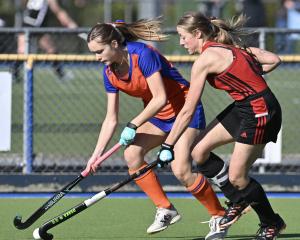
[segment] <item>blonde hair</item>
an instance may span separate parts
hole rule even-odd
[[[251,34],[251,32],[243,28],[244,24],[246,23],[247,19],[245,15],[241,15],[234,17],[228,21],[224,21],[224,20],[212,17],[213,18],[209,18],[199,12],[189,12],[184,15],[178,22],[177,26],[178,26],[190,33],[195,33],[193,32],[197,30],[202,31],[203,39],[220,43],[232,45],[236,45],[244,48],[245,44],[241,37],[247,35]]]
[[[119,41],[117,42],[121,44],[125,41],[136,41],[140,39],[147,41],[164,41],[168,39],[168,35],[162,33],[161,28],[162,21],[160,17],[152,19],[141,19],[132,23],[126,23],[122,20],[118,20],[113,23],[98,23],[88,32],[87,42],[94,40],[100,43],[108,44],[113,40]]]

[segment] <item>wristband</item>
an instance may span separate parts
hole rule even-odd
[[[171,145],[166,143],[162,143],[161,146],[162,147],[166,149],[168,149],[173,150],[174,146],[175,145]]]
[[[138,127],[134,124],[130,122],[128,122],[126,126],[132,129],[136,130]]]

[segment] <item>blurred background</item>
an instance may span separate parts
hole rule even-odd
[[[37,27],[50,28],[74,27],[88,28],[94,25],[98,22],[111,22],[117,19],[123,19],[128,22],[134,21],[141,18],[149,18],[164,15],[164,27],[167,32],[173,30],[180,16],[189,11],[200,11],[209,16],[225,18],[230,18],[239,14],[244,14],[249,18],[246,26],[256,29],[261,27],[272,28],[284,28],[293,29],[297,28],[300,19],[299,15],[300,5],[299,1],[295,0],[186,0],[188,1],[180,0],[75,0],[71,1],[65,0],[54,0],[49,2],[54,2],[68,15],[68,19],[61,20],[59,15],[49,4],[44,23]],[[19,30],[23,27],[31,27],[28,23],[23,24],[27,14],[26,10],[27,0],[14,0],[10,1],[0,0],[0,27],[13,28]],[[69,44],[70,40],[64,33],[62,38],[57,31],[55,38],[60,43],[56,46],[60,53],[84,53],[87,51],[86,44],[78,39],[73,39],[72,44]],[[285,34],[279,31],[280,36],[275,37],[270,35],[267,44],[271,51],[284,52],[299,50],[296,43],[293,49],[288,49],[284,41],[280,41]],[[11,36],[4,36],[1,33],[1,53],[11,53],[16,52],[17,46],[17,42],[13,34],[6,33]],[[161,50],[165,54],[186,54],[183,49],[179,49],[177,44],[172,44],[168,43],[162,45]],[[250,40],[251,45],[257,44],[257,33]],[[41,50],[31,42],[32,46],[31,52]],[[171,42],[177,43],[177,37],[175,33],[171,38]],[[298,37],[294,33],[294,38]]]
[[[254,33],[245,40],[248,45],[260,47],[275,52],[281,56],[283,63],[277,70],[266,76],[267,81],[281,103],[283,111],[283,124],[278,143],[268,146],[266,152],[252,169],[252,173],[271,191],[300,191],[300,149],[299,145],[300,127],[300,83],[299,79],[300,47],[300,1],[258,0],[76,0],[72,1],[62,0],[29,1],[17,0],[8,1],[0,0],[0,73],[9,73],[1,78],[10,80],[12,84],[0,80],[0,96],[11,92],[7,97],[0,98],[0,118],[7,120],[0,135],[4,145],[0,151],[0,191],[52,191],[56,189],[68,179],[82,170],[94,149],[106,108],[106,99],[101,76],[103,66],[95,61],[94,56],[88,52],[84,34],[98,22],[110,22],[120,19],[131,22],[141,18],[150,18],[162,15],[164,19],[163,30],[171,36],[167,42],[154,44],[158,49],[170,59],[184,76],[188,79],[194,58],[186,53],[178,44],[179,40],[175,28],[178,19],[187,11],[201,11],[210,16],[229,18],[244,13],[249,19],[246,26]],[[121,150],[104,163],[88,186],[77,191],[90,191],[99,190],[105,182],[109,183],[127,173]],[[226,95],[207,87],[203,97],[203,101],[208,122],[216,116],[230,100]],[[119,127],[111,142],[111,146],[118,142],[119,135],[125,124],[139,112],[143,106],[128,96],[122,95]],[[168,168],[158,173],[168,190],[182,190]],[[34,9],[40,7],[44,11],[43,20],[34,22],[28,14],[29,8]],[[233,146],[218,149],[218,153],[228,160]],[[147,155],[148,162],[155,159],[155,150]],[[52,185],[55,180],[59,184]]]

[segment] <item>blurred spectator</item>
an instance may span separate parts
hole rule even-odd
[[[221,17],[221,13],[225,3],[225,1],[219,0],[199,0],[199,4],[198,5],[199,11],[203,13],[207,16],[214,17]]]
[[[76,28],[77,24],[59,4],[57,0],[29,0],[25,2],[25,8],[23,14],[23,27],[51,27],[49,23],[50,18],[54,15],[59,22],[63,27]],[[54,41],[49,34],[43,34],[38,40],[38,45],[42,50],[48,54],[53,54],[57,53],[57,48]],[[25,39],[24,34],[20,34],[18,38],[18,53],[21,54],[25,53]],[[62,69],[58,63],[54,63],[54,68],[59,78],[64,78],[64,73]],[[16,78],[18,74],[17,68],[15,72]]]
[[[26,7],[23,14],[23,27],[49,27],[49,18],[51,18],[51,14],[54,14],[59,21],[62,26],[70,28],[76,28],[77,24],[75,22],[68,14],[59,4],[57,0],[27,0]],[[55,45],[49,34],[44,34],[39,41],[40,47],[47,53],[52,54],[57,52]],[[24,53],[24,35],[20,35],[19,42],[18,53]]]
[[[252,28],[259,27],[265,27],[266,25],[266,19],[265,8],[261,0],[244,0],[243,3],[243,12],[248,18],[248,20],[246,24],[246,27],[254,27]]]
[[[266,17],[265,8],[261,0],[243,0],[242,3],[241,8],[241,13],[242,13],[246,15],[248,19],[245,25],[245,27],[255,28],[260,27],[265,27],[266,25]],[[255,47],[259,47],[259,33],[255,33],[250,36],[250,38],[248,35],[246,43],[247,45]]]
[[[278,12],[277,17],[276,23],[276,27],[282,28],[295,29],[300,29],[300,1],[294,0],[285,0],[281,1],[281,7]],[[288,36],[286,35],[278,35],[276,38],[276,48],[278,52],[285,53],[294,53],[296,50],[297,44],[300,38],[300,34],[289,34]]]

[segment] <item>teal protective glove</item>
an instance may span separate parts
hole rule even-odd
[[[161,168],[168,164],[170,162],[174,160],[174,151],[173,149],[174,147],[175,146],[164,143],[163,143],[159,152],[158,151],[158,156],[157,160],[158,162],[157,166]]]
[[[124,146],[126,146],[132,143],[134,140],[136,133],[137,126],[129,122],[122,132],[120,138],[119,143]]]

